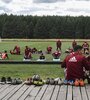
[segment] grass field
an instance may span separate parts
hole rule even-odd
[[[34,42],[22,42],[18,41],[20,42],[12,41],[8,41],[10,42],[1,42],[0,45],[0,52],[4,52],[2,51],[7,50],[9,56],[9,60],[23,60],[25,46],[27,45],[28,46],[31,48],[35,47],[39,50],[40,49],[45,53],[46,51],[47,46],[51,46],[53,49],[53,53],[56,49],[56,42],[49,42],[51,41],[47,42],[38,42],[40,41]],[[62,53],[60,58],[61,58],[62,61],[66,55],[65,53],[64,53],[67,48],[72,46],[71,43],[73,42],[69,42],[65,41],[66,42],[62,42]],[[21,50],[21,55],[12,55],[10,54],[10,50],[14,50],[13,49],[15,45],[16,45],[20,46]],[[45,54],[45,55],[47,60],[52,60],[53,58],[51,54]],[[32,57],[33,57],[32,60],[37,60],[39,58],[39,54],[33,54]],[[78,44],[82,44],[82,42],[78,42]]]
[[[59,77],[64,77],[63,71],[64,70],[60,68],[60,65],[30,65],[32,64],[28,65],[24,64],[26,65],[19,64],[21,65],[13,65],[9,64],[11,65],[7,64],[9,65],[2,64],[1,66],[0,64],[0,77],[4,76],[7,77],[11,76],[12,77],[19,77],[23,79],[24,80],[28,77],[30,77],[34,75],[34,74],[38,74],[42,77],[40,78],[46,79],[48,77],[54,77],[52,78]]]
[[[63,69],[60,68],[60,65],[39,65],[29,64],[31,65],[27,64],[28,65],[24,64],[26,65],[21,64],[15,65],[17,64],[13,65],[15,64],[0,64],[0,77],[4,76],[7,77],[9,76],[14,77],[19,77],[25,80],[28,76],[29,77],[33,76],[33,74],[38,74],[44,79],[48,77],[64,77],[64,74]],[[10,41],[8,42],[0,42],[0,51],[3,52],[4,50],[8,50],[7,51],[9,55],[9,60],[23,60],[24,50],[26,45],[32,48],[35,47],[38,49],[40,49],[44,52],[46,51],[46,47],[48,46],[52,46],[54,52],[56,49],[56,42],[52,42],[48,41],[42,42],[36,41],[38,42],[27,42],[23,41],[25,42],[19,41],[20,42],[14,41]],[[65,58],[66,54],[64,53],[67,48],[72,46],[71,45],[72,42],[68,41],[64,41],[66,42],[62,42],[62,53],[60,58],[61,58],[62,61]],[[12,55],[8,52],[13,49],[15,45],[19,45],[21,49],[21,55]],[[40,57],[39,56],[38,54],[34,54],[32,55],[33,59],[31,60],[36,60]],[[51,60],[53,59],[51,54],[46,54],[48,55],[45,55],[47,60]],[[78,42],[78,44],[83,44],[83,42]],[[89,43],[90,45],[90,42],[88,42]]]

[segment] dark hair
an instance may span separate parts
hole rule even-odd
[[[82,46],[81,45],[77,45],[74,47],[74,51],[82,50]]]

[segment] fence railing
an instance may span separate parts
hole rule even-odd
[[[0,61],[0,64],[61,64],[63,62],[61,61]]]

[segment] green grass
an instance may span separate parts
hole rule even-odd
[[[24,52],[25,47],[26,45],[32,48],[35,47],[39,50],[40,48],[44,53],[46,50],[47,46],[52,46],[53,50],[53,53],[56,49],[56,42],[37,42],[39,41],[35,42],[22,42],[18,41],[20,42],[13,41],[15,42],[8,41],[10,42],[1,42],[0,45],[0,52],[4,52],[2,51],[7,50],[9,56],[9,60],[23,60]],[[71,43],[72,42],[62,42],[62,54],[60,58],[61,58],[62,61],[66,55],[65,53],[64,53],[67,48],[72,46]],[[19,45],[21,49],[21,55],[12,55],[10,54],[10,50],[14,50],[13,49],[15,45]],[[39,58],[39,54],[33,54],[32,57],[33,57],[32,60],[37,60]],[[53,59],[52,55],[46,54],[45,55],[47,60],[52,60]],[[77,43],[80,44],[82,44],[82,42]]]
[[[60,65],[40,65],[36,64],[38,65],[29,64],[25,65],[27,64],[23,65],[25,64],[0,64],[0,77],[4,76],[7,77],[9,76],[14,77],[19,77],[25,80],[28,76],[29,77],[33,76],[33,74],[39,74],[41,77],[42,78],[44,79],[48,77],[64,77],[63,69],[60,68]],[[46,51],[46,47],[48,46],[52,46],[53,50],[53,53],[56,49],[56,42],[37,42],[39,41],[35,42],[24,42],[18,41],[20,42],[13,41],[15,42],[8,41],[10,42],[0,42],[0,52],[4,52],[2,51],[7,50],[9,55],[9,60],[23,60],[24,50],[26,45],[32,48],[35,47],[38,49],[40,49],[44,51],[44,52]],[[62,53],[60,58],[61,58],[62,61],[65,58],[66,54],[64,53],[67,48],[70,47],[71,47],[71,42],[62,42]],[[12,55],[8,52],[13,49],[15,45],[19,45],[21,49],[21,55]],[[45,55],[47,60],[51,60],[53,59],[52,56],[53,55],[47,54]],[[36,60],[40,57],[39,56],[38,54],[34,54],[32,55],[33,59],[31,60]],[[78,42],[78,44],[83,44],[83,42]],[[90,42],[88,42],[89,43],[90,45]]]
[[[60,68],[60,65],[33,65],[29,64],[31,65],[26,64],[28,65],[24,64],[26,65],[18,64],[19,65],[15,64],[14,65],[12,64],[6,64],[8,65],[4,64],[1,64],[0,67],[0,77],[4,76],[7,77],[11,76],[12,77],[19,77],[23,79],[24,81],[27,77],[31,77],[35,74],[39,74],[40,75],[42,79],[46,79],[48,77],[53,77],[54,78],[59,77],[63,77],[64,76],[63,69]]]

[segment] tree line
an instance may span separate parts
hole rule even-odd
[[[12,15],[2,14],[4,15],[0,15],[0,34],[1,38],[20,38],[33,39],[37,38],[35,39],[45,39],[58,38],[62,38],[62,39],[66,38],[75,39],[75,38],[80,39],[78,38],[83,39],[90,39],[90,17],[86,16],[87,17],[81,16],[77,17],[67,16],[33,16],[29,15],[25,16],[21,15],[20,16],[14,15],[10,14]]]

